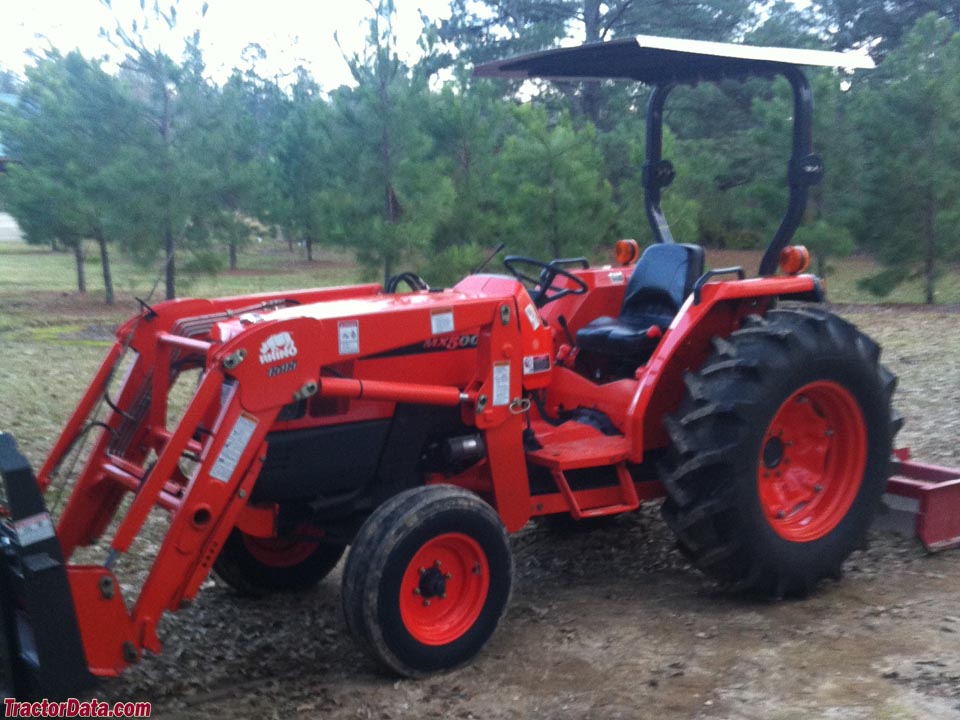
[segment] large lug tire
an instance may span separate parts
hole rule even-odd
[[[686,394],[676,414],[663,419],[673,445],[661,473],[668,495],[662,515],[677,536],[680,549],[698,568],[728,587],[778,596],[804,596],[824,577],[840,577],[842,563],[852,551],[862,546],[888,479],[892,439],[902,420],[890,406],[897,379],[879,363],[880,347],[847,322],[815,306],[770,311],[766,317],[752,316],[728,338],[714,340],[714,353],[699,371],[685,375]]]
[[[513,559],[504,526],[492,508],[473,493],[451,486],[418,487],[398,494],[379,507],[362,526],[353,543],[344,569],[342,595],[343,608],[349,631],[370,656],[394,672],[406,677],[418,677],[458,667],[473,658],[492,636],[508,603],[512,585]]]
[[[242,595],[257,597],[280,592],[295,592],[310,589],[318,583],[334,569],[345,551],[343,546],[316,541],[280,538],[254,538],[235,529],[230,534],[214,565],[214,573],[228,585]]]

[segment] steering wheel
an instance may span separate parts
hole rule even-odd
[[[389,293],[396,293],[400,283],[403,282],[413,291],[429,290],[429,285],[418,275],[412,272],[403,272],[388,279],[384,287],[384,292]]]
[[[588,286],[582,279],[557,264],[545,262],[524,256],[506,256],[503,261],[504,266],[515,278],[530,285],[531,296],[536,307],[540,308],[549,303],[568,295],[582,295],[588,291]],[[556,288],[553,283],[557,276],[562,276],[572,281],[577,287]],[[516,266],[528,265],[540,269],[539,276],[535,278]]]

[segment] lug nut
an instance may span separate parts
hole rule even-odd
[[[419,587],[415,587],[413,590],[413,594],[416,595],[421,595],[421,591]]]
[[[823,486],[819,484],[815,484],[817,485],[814,485],[814,492],[818,493],[822,492],[823,488]]]
[[[425,607],[429,607],[431,603],[429,599],[424,599],[423,604]]]
[[[448,580],[452,578],[452,574],[449,572],[448,572],[444,574],[444,579]]]
[[[473,571],[472,569],[473,574],[478,575],[481,573],[481,566],[479,562],[474,563]]]

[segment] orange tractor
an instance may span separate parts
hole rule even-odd
[[[789,244],[823,164],[811,151],[812,97],[799,65],[864,66],[864,59],[826,53],[639,38],[530,55],[478,68],[478,75],[495,77],[628,78],[653,85],[648,114],[645,205],[656,242],[641,254],[633,241],[618,242],[616,266],[592,267],[582,258],[549,261],[508,255],[504,274],[473,273],[447,290],[431,288],[412,272],[378,284],[147,304],[127,322],[36,477],[9,435],[0,435],[3,507],[0,525],[0,656],[5,692],[20,698],[72,695],[96,677],[111,677],[160,647],[157,621],[194,598],[211,571],[240,592],[255,594],[310,588],[334,569],[349,546],[341,591],[348,629],[371,656],[400,675],[419,676],[466,663],[486,644],[508,604],[513,576],[509,535],[536,517],[565,514],[578,520],[635,511],[642,503],[663,498],[663,515],[692,563],[726,585],[778,596],[804,594],[839,568],[864,537],[887,487],[916,515],[930,545],[946,546],[960,537],[956,519],[936,512],[960,486],[955,472],[901,462],[892,481],[892,438],[900,422],[890,405],[896,378],[880,364],[877,344],[822,306],[823,286],[806,268],[806,252]],[[702,248],[673,242],[659,199],[675,172],[661,156],[663,102],[674,85],[753,76],[785,75],[793,87],[795,120],[787,213],[753,279],[740,268],[705,269]],[[132,545],[156,508],[170,517],[137,595],[125,598],[117,579]],[[66,482],[67,501],[54,526],[43,497]],[[191,378],[188,401],[179,408],[176,381]],[[75,478],[68,470],[87,440]]]

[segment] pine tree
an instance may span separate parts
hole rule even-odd
[[[923,283],[925,303],[933,304],[940,263],[960,253],[960,162],[960,149],[956,141],[960,128],[960,33],[955,32],[950,22],[930,14],[919,21],[900,46],[887,57],[864,96],[860,116],[867,147],[871,152],[868,176],[867,229],[869,240],[887,269],[864,283],[877,294],[887,294],[901,281],[918,276]]]
[[[18,105],[2,114],[2,134],[11,154],[20,162],[11,165],[0,186],[8,208],[32,242],[57,242],[73,250],[77,262],[78,290],[85,291],[83,241],[90,238],[98,243],[107,304],[115,302],[108,243],[119,235],[119,210],[130,190],[118,179],[132,171],[129,147],[136,146],[144,130],[133,103],[114,78],[76,52],[63,56],[52,50],[28,71]]]

